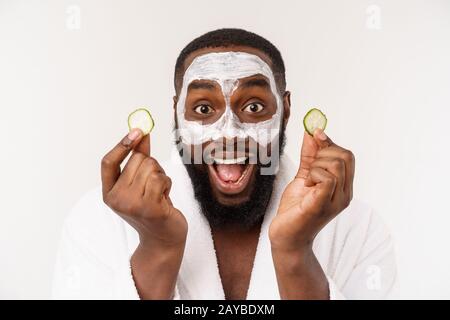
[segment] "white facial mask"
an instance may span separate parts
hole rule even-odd
[[[282,100],[277,90],[273,73],[271,69],[262,59],[255,55],[246,52],[224,52],[210,53],[196,57],[187,69],[184,74],[182,87],[177,105],[177,116],[181,139],[185,144],[201,144],[207,141],[220,139],[224,137],[229,139],[236,138],[244,139],[251,138],[261,145],[266,147],[278,134],[281,126],[282,112]],[[240,79],[259,74],[265,76],[269,81],[271,90],[276,100],[277,107],[276,112],[271,119],[256,123],[242,123],[230,108],[230,98],[237,87]],[[190,83],[195,80],[210,80],[218,83],[224,96],[226,105],[225,111],[217,121],[210,124],[203,124],[199,122],[185,119],[185,107],[187,92]]]

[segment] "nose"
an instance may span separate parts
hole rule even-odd
[[[224,119],[223,125],[221,128],[221,132],[224,138],[225,137],[227,140],[231,140],[237,138],[244,138],[242,130],[239,130],[239,125],[240,121],[239,119],[230,108],[227,108],[227,109],[224,115]]]

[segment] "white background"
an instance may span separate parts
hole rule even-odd
[[[176,57],[184,45],[198,35],[218,27],[242,27],[266,37],[280,49],[286,62],[288,89],[292,91],[292,113],[288,133],[287,152],[297,159],[301,141],[301,119],[307,109],[317,105],[327,114],[329,121],[328,133],[335,142],[354,151],[357,161],[355,196],[371,205],[384,217],[396,240],[401,291],[403,298],[450,298],[450,253],[449,166],[450,161],[448,125],[450,114],[450,1],[363,1],[234,1],[76,1],[0,1],[0,103],[1,171],[0,178],[0,298],[48,298],[54,260],[61,227],[65,216],[80,196],[99,183],[99,165],[102,155],[127,132],[126,117],[136,106],[149,105],[156,121],[152,144],[153,155],[161,160],[168,158],[171,140],[173,80],[172,75]],[[80,9],[79,29],[74,14]]]

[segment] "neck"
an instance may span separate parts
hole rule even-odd
[[[246,227],[238,224],[234,224],[220,227],[215,227],[211,226],[211,231],[213,235],[234,236],[239,236],[259,234],[263,220],[264,219],[260,219],[257,223],[250,227]]]
[[[248,228],[231,227],[216,229],[212,229],[212,234],[219,272],[226,300],[227,299],[245,299],[248,291],[256,253],[259,240],[259,236],[261,228],[261,222]]]

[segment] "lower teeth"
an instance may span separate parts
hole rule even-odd
[[[248,164],[242,173],[240,177],[235,183],[239,183],[243,178],[246,174],[249,167]]]

